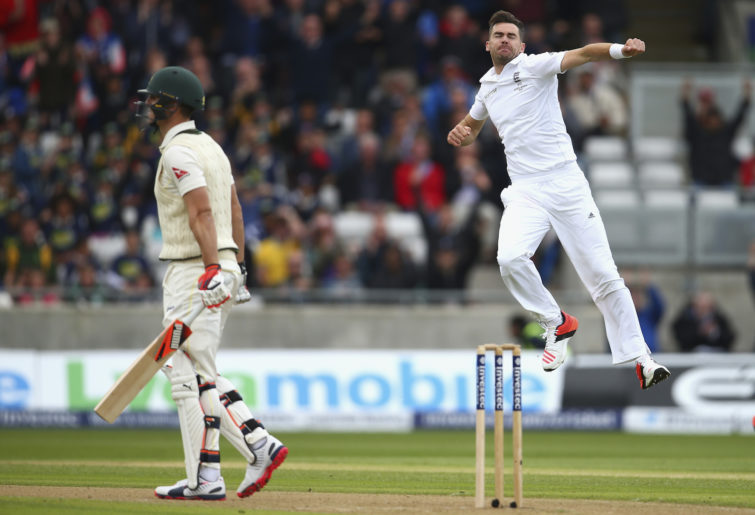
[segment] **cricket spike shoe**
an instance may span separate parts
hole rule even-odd
[[[188,480],[184,479],[171,486],[160,486],[155,489],[155,495],[161,499],[182,500],[203,500],[214,501],[226,499],[226,491],[223,476],[214,481],[206,481],[199,477],[199,483],[196,489],[190,489],[188,486]]]
[[[278,439],[269,434],[258,443],[253,451],[256,457],[255,462],[247,465],[245,476],[237,490],[237,495],[243,498],[254,494],[262,489],[268,482],[274,470],[278,468],[286,458],[289,451]]]
[[[652,360],[648,360],[640,365],[639,361],[636,365],[636,372],[642,389],[647,389],[670,377],[670,371],[664,366],[659,364]]]
[[[547,327],[543,336],[545,342],[545,346],[541,358],[542,367],[546,372],[553,371],[563,364],[565,360],[567,351],[567,344],[570,338],[576,333],[578,326],[578,320],[574,317],[562,311],[562,323],[555,327]]]

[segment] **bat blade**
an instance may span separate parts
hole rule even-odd
[[[102,418],[112,424],[170,357],[191,334],[191,330],[187,324],[195,318],[196,314],[192,313],[187,319],[187,323],[177,320],[162,331],[141,353],[122,375],[115,382],[93,410]],[[197,314],[202,309],[201,304],[199,309],[195,310]]]

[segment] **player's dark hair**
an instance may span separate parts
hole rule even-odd
[[[518,27],[520,39],[524,38],[523,37],[524,29],[524,25],[522,21],[517,18],[511,13],[507,11],[503,10],[499,10],[492,14],[489,20],[489,34],[492,35],[492,30],[494,25],[501,23],[509,23],[513,24]]]

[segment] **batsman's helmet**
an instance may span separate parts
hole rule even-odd
[[[203,110],[205,103],[204,91],[201,83],[195,74],[185,68],[177,66],[169,66],[157,71],[150,79],[146,88],[137,91],[142,95],[150,95],[158,97],[158,101],[148,107],[154,112],[156,120],[164,119],[168,116],[166,105],[174,102],[187,107],[192,111]],[[136,116],[144,117],[143,108]],[[137,102],[139,107],[145,106],[146,102]]]

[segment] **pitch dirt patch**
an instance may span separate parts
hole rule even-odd
[[[253,512],[259,510],[276,510],[294,513],[305,512],[336,514],[400,514],[404,515],[446,513],[474,513],[472,497],[380,494],[358,494],[272,491],[259,493],[250,498],[240,499],[230,492],[227,500],[221,503],[210,503],[213,508],[224,508],[237,513]],[[753,514],[749,509],[708,506],[618,501],[555,499],[525,499],[524,506],[516,510],[506,509],[510,513],[535,514],[539,513],[600,515],[604,514],[633,515],[640,513],[656,513],[685,515],[698,513]],[[148,489],[125,488],[30,486],[0,485],[0,497],[60,499],[74,499],[161,504],[182,502],[157,499]],[[481,511],[491,513],[491,509]]]

